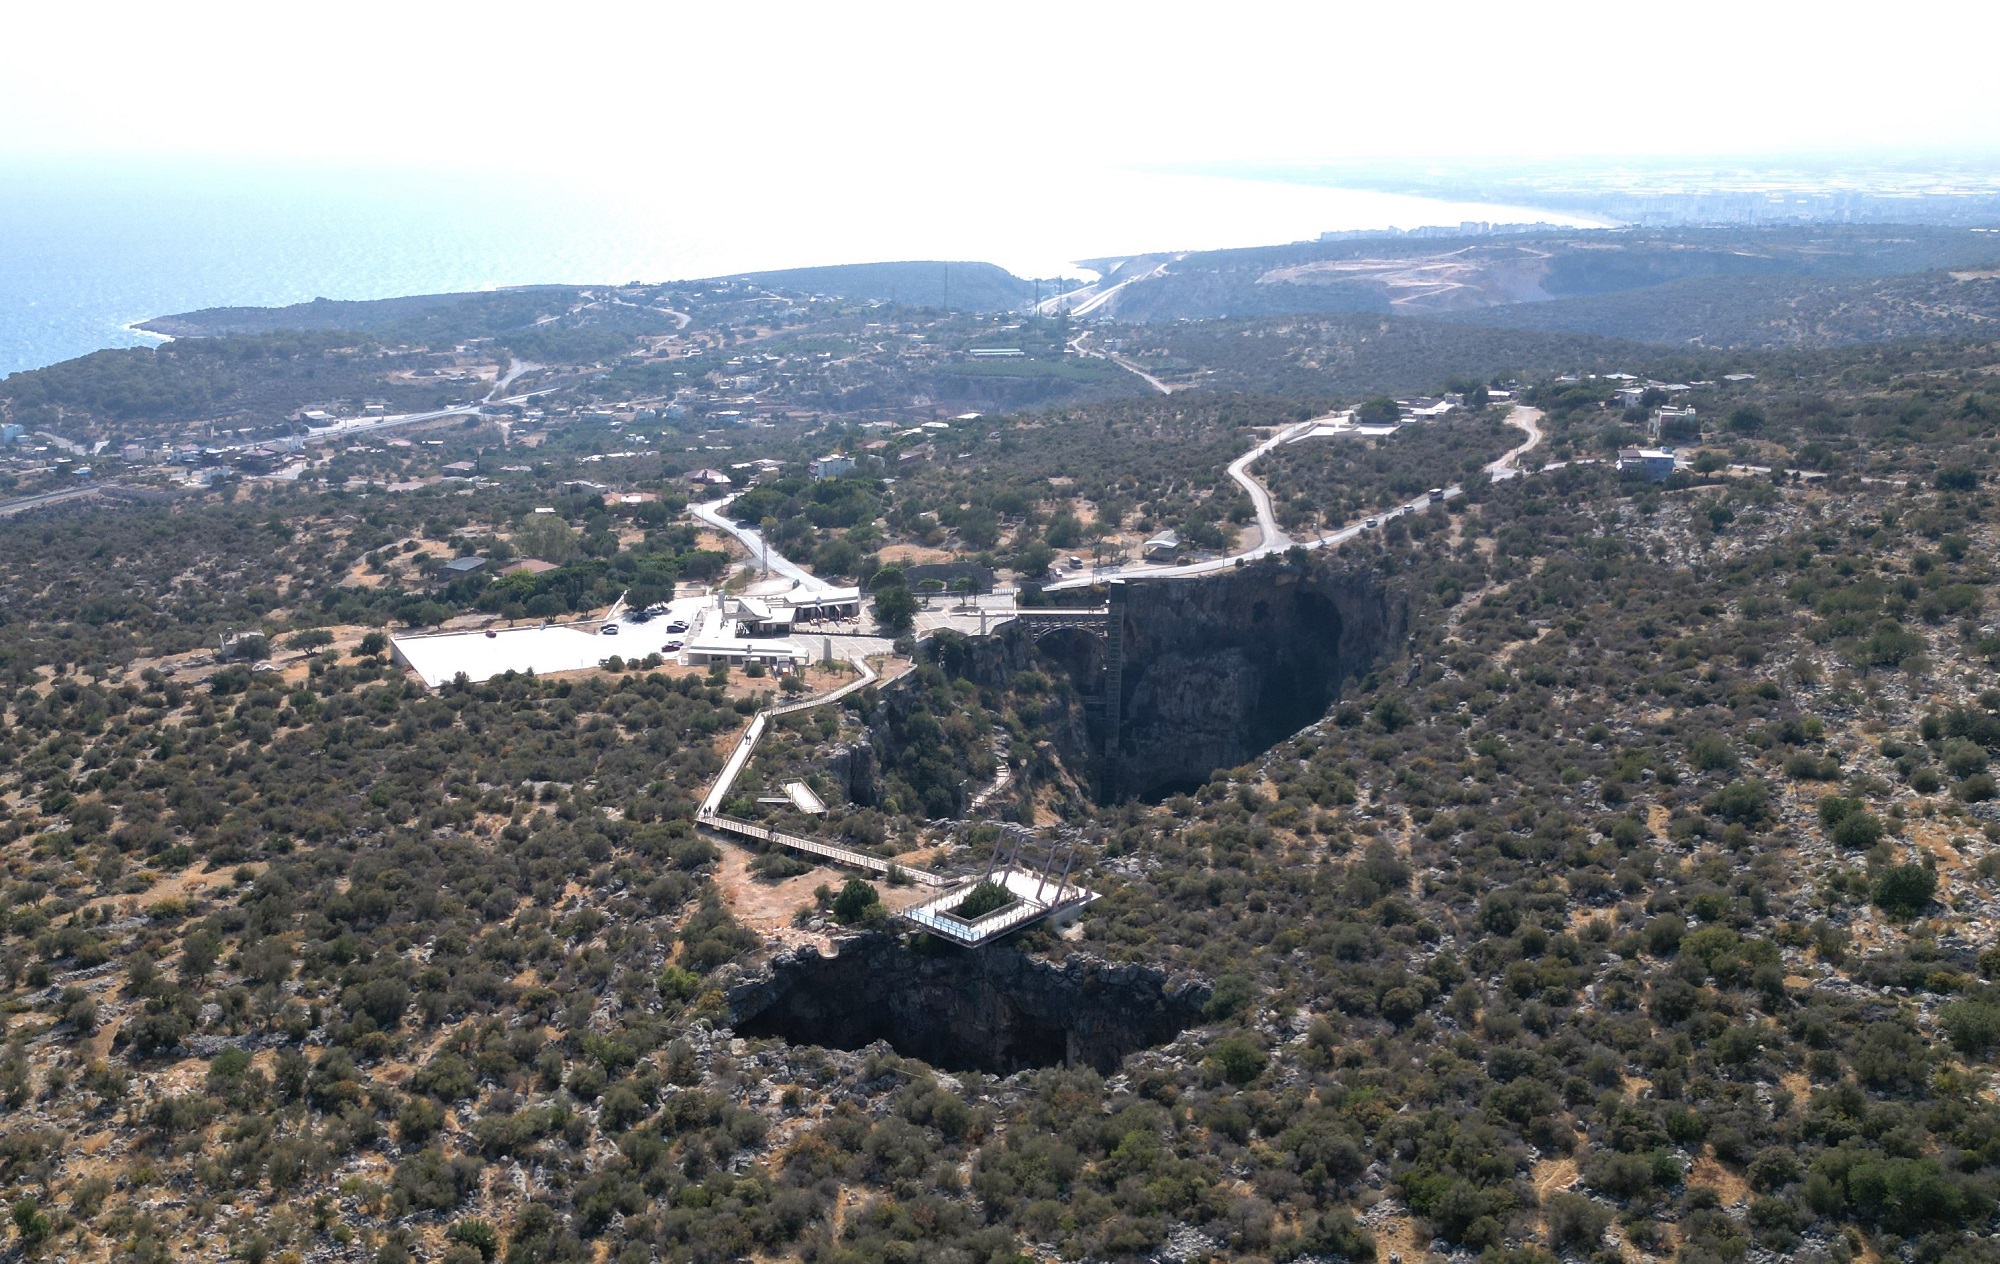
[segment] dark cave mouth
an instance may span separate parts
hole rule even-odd
[[[736,1015],[736,1034],[855,1051],[881,1040],[903,1055],[951,1072],[974,1071],[997,1075],[1053,1066],[1091,1067],[1109,1075],[1128,1054],[1166,1042],[1200,1021],[1201,996],[1172,996],[1157,975],[1127,970],[1059,970],[1006,948],[919,953],[898,940],[851,946],[832,958],[796,957],[778,966],[772,988],[761,991],[752,1011]]]

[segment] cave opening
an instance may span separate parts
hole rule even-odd
[[[1158,972],[1101,963],[1051,965],[1003,945],[972,951],[940,946],[925,951],[884,935],[850,943],[835,957],[801,954],[775,962],[771,981],[739,1006],[733,1022],[738,1034],[852,1051],[883,1040],[898,1052],[948,1071],[977,1071],[998,1075],[1051,1066],[1089,1066],[1109,1075],[1128,1054],[1168,1041],[1200,1020],[1205,989],[1170,990]]]

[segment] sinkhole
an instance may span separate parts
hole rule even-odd
[[[1168,1041],[1200,1020],[1209,989],[1197,983],[1171,984],[1158,970],[1075,958],[1058,967],[1003,945],[968,951],[941,945],[922,950],[886,935],[850,941],[836,957],[822,957],[809,949],[775,959],[766,975],[731,995],[732,1022],[739,1035],[852,1050],[883,1040],[900,1053],[948,1071],[977,1071],[998,1075],[1047,1066],[1091,1067],[1108,1075],[1132,1052]]]

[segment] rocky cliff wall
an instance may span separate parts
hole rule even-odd
[[[1075,709],[1051,740],[1072,772],[1088,776],[1100,799],[1157,798],[1204,783],[1215,769],[1238,766],[1324,716],[1345,684],[1396,652],[1407,634],[1407,599],[1368,563],[1325,556],[1267,561],[1204,578],[1126,582],[1118,596],[1122,645],[1117,732],[1110,732],[1111,708]],[[935,651],[945,672],[1003,691],[1025,670],[1069,678],[1080,696],[1103,697],[1108,690],[1106,641],[1076,628],[1035,635],[1011,622],[985,638],[939,637]],[[882,718],[914,704],[914,681],[907,677],[882,689],[879,710],[866,747],[842,752],[834,769],[857,803],[877,802],[881,772],[900,756]],[[1074,596],[1103,603],[1103,592]]]
[[[881,1039],[903,1053],[948,1070],[977,1070],[1000,1074],[1043,1065],[1091,1066],[1108,1075],[1127,1054],[1169,1040],[1200,1019],[1210,988],[1196,979],[1171,979],[1155,969],[1072,956],[1059,967],[1002,944],[971,952],[944,945],[922,952],[888,935],[869,934],[846,941],[836,956],[823,957],[809,947],[776,956],[760,972],[730,987],[725,995],[737,1033],[854,1050]]]
[[[1102,757],[1107,796],[1153,798],[1202,783],[1214,769],[1239,765],[1320,718],[1338,697],[1341,686],[1395,652],[1407,633],[1407,601],[1369,567],[1312,559],[1301,564],[1275,560],[1198,580],[1133,581],[1124,585],[1120,729]]]

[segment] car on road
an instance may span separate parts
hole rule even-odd
[[[1445,490],[1441,487],[1433,487],[1427,492],[1427,496],[1431,499],[1436,500],[1443,498]]]
[[[1379,526],[1379,520],[1375,518],[1368,518],[1363,525],[1364,529],[1372,529]]]

